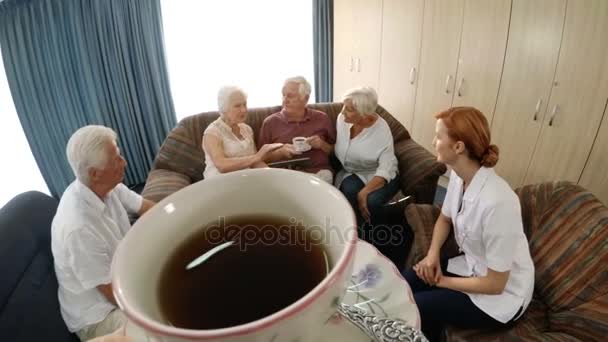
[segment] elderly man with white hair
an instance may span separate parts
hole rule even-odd
[[[258,141],[258,146],[270,143],[284,143],[283,147],[269,154],[265,160],[270,162],[290,159],[297,155],[310,158],[310,165],[301,171],[312,173],[331,184],[334,176],[329,162],[329,156],[333,150],[336,135],[334,125],[326,113],[308,108],[307,104],[311,93],[311,86],[304,77],[296,76],[285,80],[282,90],[283,98],[281,111],[270,115],[264,121],[261,128]],[[292,143],[294,137],[305,137],[310,149],[309,151],[301,152],[296,151]]]
[[[253,132],[250,126],[244,123],[247,117],[247,95],[241,88],[234,86],[223,86],[218,93],[218,104],[220,117],[210,124],[203,133],[202,148],[205,154],[205,166],[204,175],[205,179],[229,172],[249,168],[267,167],[263,160],[266,154],[282,146],[282,144],[263,144],[257,152]]]
[[[399,184],[397,176],[398,164],[394,151],[393,137],[387,122],[376,113],[377,103],[377,95],[374,89],[369,87],[360,87],[348,91],[343,97],[344,108],[337,118],[337,140],[335,146],[335,155],[344,167],[336,177],[335,184],[344,194],[351,204],[357,216],[359,227],[362,228],[364,222],[369,222],[373,226],[381,219],[379,215],[382,206],[388,202],[399,190]]]
[[[154,202],[145,199],[122,184],[126,162],[121,155],[116,143],[117,136],[113,130],[104,126],[90,125],[78,129],[68,141],[66,151],[68,161],[76,177],[75,181],[68,186],[63,195],[52,223],[51,242],[54,264],[59,286],[58,295],[63,318],[69,330],[76,333],[81,340],[88,340],[92,338],[114,332],[126,323],[126,318],[117,306],[112,290],[110,268],[112,259],[119,242],[131,227],[127,212],[142,214],[153,206]]]

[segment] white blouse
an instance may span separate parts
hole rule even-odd
[[[456,241],[463,254],[449,260],[447,271],[464,277],[485,276],[488,268],[498,272],[510,271],[504,291],[498,295],[479,294],[467,293],[475,305],[496,320],[505,323],[512,319],[521,307],[526,308],[531,301],[534,284],[534,267],[529,250],[528,242],[524,233],[519,199],[507,183],[490,168],[481,167],[474,176],[463,195],[463,180],[452,170],[441,214],[451,219]]]
[[[239,139],[232,131],[229,125],[224,122],[220,117],[209,125],[205,130],[203,136],[210,134],[216,136],[222,140],[224,155],[227,158],[250,156],[256,153],[256,149],[254,139],[254,133],[250,126],[244,123],[239,124],[240,133],[243,139]],[[203,143],[203,150],[205,154],[205,162],[206,166],[204,172],[204,177],[205,179],[216,176],[221,174],[213,162],[208,151],[206,149]]]
[[[394,153],[393,137],[389,127],[385,120],[379,117],[372,126],[364,129],[353,139],[350,138],[350,130],[353,125],[345,122],[343,114],[339,114],[336,125],[337,135],[335,147],[335,155],[344,167],[336,176],[335,181],[336,187],[339,187],[344,179],[352,174],[356,175],[366,184],[375,176],[383,177],[388,183],[397,176],[398,163]]]

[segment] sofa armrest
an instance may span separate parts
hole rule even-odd
[[[405,216],[408,224],[411,228],[414,234],[414,242],[411,248],[410,255],[407,262],[407,267],[411,267],[425,256],[430,246],[432,237],[433,228],[436,220],[441,210],[436,206],[424,204],[410,204],[405,209]]]
[[[429,204],[433,203],[435,193],[437,185],[438,178],[446,172],[446,166],[436,161],[436,157],[431,153],[411,139],[406,139],[395,144],[395,153],[398,160],[399,173],[401,189],[405,196],[413,195],[415,203],[424,203]]]
[[[433,231],[435,223],[440,213],[440,208],[434,205],[420,204],[410,204],[405,209],[405,216],[408,224],[411,228],[414,234],[414,243],[411,250],[407,266],[411,266],[426,256],[431,244]],[[441,257],[452,257],[458,254],[458,247],[454,239],[454,236],[451,232],[443,245],[441,251]]]
[[[153,201],[158,202],[173,193],[191,184],[192,183],[191,179],[187,175],[173,171],[164,169],[155,169],[149,173],[142,195],[145,198]]]

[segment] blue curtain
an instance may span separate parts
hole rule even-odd
[[[128,163],[125,180],[127,186],[144,182],[160,144],[176,123],[165,60],[160,0],[5,0],[0,5],[0,47],[13,100],[21,123],[36,161],[52,194],[58,198],[74,178],[65,155],[65,146],[72,133],[80,127],[90,124],[100,124],[113,128],[119,136],[119,145]]]
[[[333,102],[333,0],[313,0],[313,36],[315,89],[316,99],[317,102]]]

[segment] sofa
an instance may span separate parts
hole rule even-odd
[[[515,190],[520,199],[525,233],[529,241],[531,255],[535,266],[535,287],[532,302],[523,316],[511,328],[492,331],[458,329],[454,327],[447,327],[445,336],[447,341],[605,341],[608,335],[608,209],[588,191],[577,185],[567,182],[550,182],[534,185],[527,185]],[[430,244],[434,223],[441,210],[436,206],[411,204],[406,207],[406,218],[414,232],[415,239],[413,248],[414,262],[425,256]],[[453,256],[458,252],[452,233],[441,250],[442,256]]]
[[[207,126],[219,117],[219,113],[215,111],[191,116],[183,119],[178,124],[167,136],[159,150],[147,179],[142,195],[146,198],[154,201],[158,201],[184,187],[203,179],[204,164],[204,153],[201,147],[202,135]],[[432,203],[439,176],[446,172],[445,165],[436,162],[435,156],[412,140],[407,130],[388,112],[379,106],[377,112],[390,126],[395,144],[395,153],[399,163],[399,176],[402,193],[404,197],[412,195],[415,201],[419,203]],[[271,114],[280,111],[281,106],[249,109],[246,123],[251,126],[257,136],[264,119]],[[328,114],[334,123],[342,108],[342,103],[321,103],[308,105],[311,108],[320,110]]]
[[[69,332],[61,316],[58,300],[58,286],[55,274],[50,240],[51,224],[58,205],[58,200],[39,192],[31,191],[17,196],[0,209],[0,272],[2,279],[0,283],[0,341],[79,341],[76,335]]]

